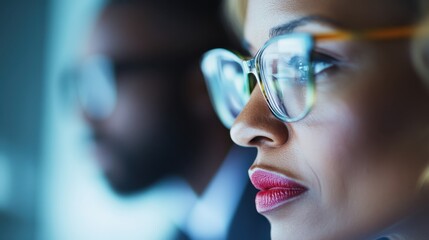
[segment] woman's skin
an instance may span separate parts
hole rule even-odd
[[[302,120],[292,123],[281,122],[272,115],[259,88],[255,88],[248,103],[237,119],[231,130],[232,139],[240,145],[258,148],[258,155],[251,169],[263,169],[287,176],[308,189],[305,193],[290,201],[269,211],[260,212],[271,221],[271,239],[374,239],[384,236],[408,237],[409,223],[417,229],[412,239],[425,239],[429,233],[420,232],[429,221],[429,215],[425,211],[429,205],[426,182],[422,184],[421,178],[429,165],[429,90],[417,75],[410,59],[409,39],[383,41],[328,41],[316,43],[315,51],[332,59],[333,65],[316,76],[316,103],[310,114]],[[407,9],[407,1],[391,0],[362,0],[358,1],[328,0],[249,0],[245,25],[245,37],[251,46],[253,54],[269,39],[271,29],[308,16],[319,16],[314,20],[304,21],[292,31],[318,33],[342,29],[357,30],[384,28],[412,24],[413,9]],[[414,217],[416,212],[421,213],[419,217]],[[281,28],[280,33],[287,31]]]

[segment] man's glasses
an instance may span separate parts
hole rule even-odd
[[[273,115],[283,122],[294,122],[302,119],[309,113],[315,102],[315,76],[330,66],[328,62],[318,61],[313,54],[314,42],[328,40],[343,40],[360,39],[383,40],[409,37],[413,32],[413,27],[396,27],[398,28],[381,29],[364,32],[340,32],[326,33],[314,35],[306,33],[291,33],[272,38],[259,50],[254,58],[248,60],[226,49],[214,49],[207,52],[202,59],[201,66],[213,105],[220,119],[227,128],[231,127],[235,119],[250,99],[250,95],[257,82]]]
[[[138,74],[140,80],[147,80],[148,76],[158,75],[165,76],[165,79],[175,79],[175,82],[183,77],[183,73],[192,62],[199,58],[196,54],[179,56],[173,56],[162,58],[158,57],[142,58],[115,59],[102,55],[94,55],[89,57],[79,64],[75,66],[67,72],[67,79],[70,79],[75,89],[80,106],[91,118],[98,119],[108,118],[115,108],[117,101],[118,93],[117,91],[119,82],[118,81],[122,76],[132,74]],[[149,72],[149,75],[144,74]]]

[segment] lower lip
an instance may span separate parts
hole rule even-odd
[[[263,213],[268,212],[285,204],[292,201],[305,192],[306,192],[306,188],[274,188],[267,190],[263,190],[257,193],[255,201],[256,205],[256,208],[259,213]]]
[[[256,188],[260,190],[257,194],[255,200],[256,208],[259,213],[263,213],[274,210],[279,207],[296,199],[308,190],[308,189],[300,184],[293,180],[288,177],[278,173],[263,169],[257,168],[249,171],[250,177],[252,183]]]

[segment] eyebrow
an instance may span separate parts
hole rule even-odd
[[[269,37],[271,38],[288,33],[289,33],[293,32],[296,28],[304,25],[311,22],[317,22],[326,23],[330,25],[334,25],[338,26],[341,24],[339,24],[335,21],[329,18],[317,15],[310,15],[300,18],[296,19],[281,25],[271,28],[269,32]]]

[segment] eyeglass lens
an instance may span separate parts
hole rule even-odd
[[[296,37],[287,37],[274,39],[263,49],[258,60],[259,60],[260,69],[259,70],[265,95],[272,111],[280,119],[287,122],[299,120],[306,114],[311,103],[312,80],[310,62],[310,56],[307,44],[308,43],[298,36]]]
[[[267,43],[256,56],[256,62],[255,66],[256,70],[252,69],[247,70],[243,66],[248,63],[233,53],[223,49],[218,49],[212,50],[205,54],[201,65],[212,99],[213,104],[220,118],[226,127],[231,127],[235,119],[247,103],[250,97],[253,87],[250,73],[256,73],[255,77],[260,84],[263,93],[273,114],[282,121],[289,122],[300,120],[307,114],[313,103],[314,99],[314,86],[311,65],[310,53],[312,45],[312,41],[310,35],[294,34],[290,34],[274,38]]]

